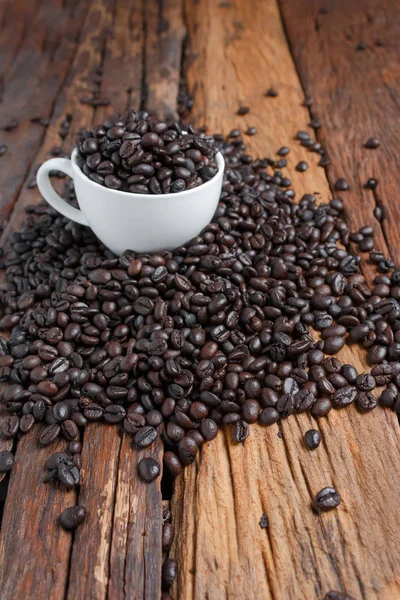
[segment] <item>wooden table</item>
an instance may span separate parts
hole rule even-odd
[[[400,94],[400,6],[395,0],[101,0],[4,0],[0,5],[0,127],[16,117],[20,125],[10,132],[0,131],[0,142],[8,145],[8,152],[0,158],[0,213],[3,224],[2,246],[22,222],[24,206],[41,200],[36,189],[29,186],[36,168],[54,144],[70,151],[76,130],[102,120],[109,113],[143,105],[163,115],[175,115],[180,77],[184,77],[194,97],[193,120],[215,133],[256,126],[259,133],[248,140],[251,153],[271,157],[280,145],[291,145],[288,171],[299,199],[304,192],[318,192],[322,202],[331,197],[332,182],[344,175],[352,188],[344,194],[348,219],[353,230],[367,222],[373,224],[378,248],[399,262],[400,205],[398,201]],[[351,408],[317,421],[324,441],[314,454],[304,450],[301,436],[316,421],[305,413],[266,429],[254,425],[247,443],[235,447],[224,433],[205,446],[198,460],[176,481],[170,504],[177,533],[171,554],[180,565],[172,596],[177,599],[320,600],[331,589],[347,591],[356,599],[400,599],[400,475],[399,428],[396,414],[378,409],[363,417]],[[155,599],[159,597],[161,564],[162,495],[159,482],[146,485],[135,479],[137,453],[115,427],[90,425],[83,439],[83,480],[78,494],[62,492],[42,483],[43,463],[57,448],[38,450],[38,431],[20,439],[6,497],[0,541],[0,600],[30,599],[47,600]],[[327,171],[317,165],[318,157],[292,141],[297,130],[309,130],[310,118],[318,118],[322,125],[314,132],[332,159]],[[61,530],[55,521],[62,510],[76,501],[88,507],[88,519],[73,536]],[[311,498],[321,488],[334,483],[344,499],[337,510],[317,516],[310,509]],[[110,105],[94,107],[80,101],[90,95],[98,68],[102,71],[100,97],[108,97]],[[344,349],[339,358],[367,369],[364,352]],[[71,130],[64,141],[57,134],[67,114],[71,115]],[[382,145],[374,151],[364,149],[363,144],[371,136],[379,137]],[[363,187],[370,176],[380,179],[375,193]],[[376,204],[383,208],[385,217],[381,225],[372,216]],[[311,167],[301,175],[294,168],[299,160],[307,160]],[[235,115],[241,102],[252,109],[246,116]],[[262,513],[268,514],[270,529],[259,528]],[[147,452],[162,457],[162,447],[158,444]],[[278,90],[277,98],[264,95],[269,86]],[[312,107],[303,106],[304,95],[313,97]],[[48,126],[30,120],[39,116],[50,121]],[[370,264],[362,263],[364,274],[372,276]],[[11,449],[10,441],[0,440],[0,449]]]

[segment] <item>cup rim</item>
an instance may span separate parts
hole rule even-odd
[[[75,147],[71,155],[71,160],[74,171],[84,178],[87,183],[97,188],[121,195],[123,197],[134,199],[141,198],[146,198],[147,200],[160,199],[168,199],[179,198],[183,196],[192,194],[197,191],[201,190],[205,190],[214,185],[222,178],[225,167],[225,162],[222,154],[219,150],[215,156],[218,168],[217,174],[210,180],[194,188],[175,193],[157,194],[143,194],[112,189],[91,180],[82,170],[77,163],[77,159],[78,149]]]

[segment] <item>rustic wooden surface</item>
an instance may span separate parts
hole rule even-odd
[[[338,176],[347,176],[353,189],[343,197],[352,204],[347,216],[354,227],[369,221],[378,198],[391,218],[375,228],[379,248],[398,258],[398,230],[388,223],[398,223],[395,182],[397,173],[396,107],[399,16],[391,0],[326,0],[327,14],[322,14],[317,0],[280,0],[281,15],[277,1],[158,0],[150,3],[143,0],[20,1],[0,3],[0,128],[14,117],[21,123],[13,132],[0,131],[0,141],[10,148],[0,159],[0,208],[4,226],[0,245],[6,246],[10,232],[20,228],[26,205],[39,201],[39,193],[27,185],[53,145],[70,151],[76,131],[128,106],[147,106],[162,114],[175,114],[181,62],[195,100],[193,116],[198,124],[207,123],[210,132],[257,126],[258,134],[247,139],[252,153],[272,156],[280,145],[291,145],[288,170],[299,198],[303,192],[320,192],[322,201],[330,197],[330,185]],[[197,462],[177,481],[171,504],[175,519],[176,539],[172,553],[180,564],[173,598],[297,599],[318,600],[330,589],[346,590],[357,599],[394,599],[400,596],[399,516],[396,500],[400,492],[399,431],[394,414],[378,410],[362,416],[352,409],[334,412],[318,422],[308,415],[297,416],[265,430],[254,425],[246,445],[235,446],[224,433],[205,447]],[[0,583],[2,600],[19,598],[85,600],[157,598],[160,585],[162,509],[160,481],[145,486],[136,476],[137,455],[128,436],[120,436],[116,427],[93,425],[86,430],[83,442],[82,484],[78,494],[62,492],[51,484],[42,484],[44,461],[57,447],[38,450],[36,431],[18,441],[15,468],[11,474],[0,539]],[[318,158],[291,140],[298,129],[306,129],[311,115],[302,105],[303,88],[315,99],[311,110],[323,123],[318,135],[333,161],[327,172],[316,166]],[[333,512],[315,517],[310,508],[311,498],[321,487],[334,483],[343,497],[342,505]],[[88,518],[73,536],[59,529],[57,515],[76,501],[88,507]],[[310,453],[302,446],[302,436],[312,423],[320,429],[324,441],[316,452]],[[110,104],[94,107],[79,100],[91,98],[100,72],[99,98],[108,98]],[[363,369],[365,355],[348,348],[341,358]],[[71,131],[63,142],[57,134],[66,114],[72,114]],[[376,151],[364,150],[361,145],[370,136],[380,136],[383,145]],[[361,187],[369,176],[380,178],[377,196]],[[299,160],[309,161],[310,169],[301,175],[293,169]],[[262,513],[269,515],[269,531],[258,527]],[[39,115],[50,120],[48,128],[29,120]],[[241,103],[252,108],[246,116],[235,115]],[[160,443],[146,451],[162,458]],[[270,86],[278,90],[277,99],[264,96]],[[294,64],[281,20],[282,15],[295,60]],[[354,51],[360,40],[367,43],[366,51]],[[0,440],[0,449],[13,447],[9,441]],[[372,269],[363,263],[367,276]]]
[[[331,589],[346,590],[356,598],[399,598],[400,578],[396,540],[400,525],[396,499],[400,489],[400,469],[398,463],[399,428],[395,415],[379,410],[364,417],[352,409],[344,412],[333,411],[328,418],[316,420],[305,414],[282,422],[280,439],[278,425],[265,429],[254,425],[244,446],[235,446],[224,433],[205,448],[194,465],[188,468],[177,483],[172,502],[174,518],[180,521],[173,552],[180,566],[175,592],[177,598],[297,598],[318,599]],[[302,175],[292,169],[300,159],[312,162],[312,155],[292,140],[298,129],[305,130],[310,119],[307,109],[301,106],[304,94],[286,42],[277,4],[273,2],[260,3],[256,1],[220,3],[218,9],[211,0],[198,3],[186,2],[186,20],[189,33],[191,61],[187,73],[189,88],[195,90],[194,116],[210,125],[210,130],[228,132],[234,126],[256,126],[259,133],[250,139],[252,152],[271,156],[279,145],[292,145],[289,160],[296,193],[319,191],[323,201],[331,196],[324,171],[316,166]],[[313,497],[323,486],[335,484],[343,497],[342,505],[335,511],[316,517],[309,507]],[[351,198],[352,223],[360,225],[373,216],[362,203],[359,182]],[[346,173],[351,156],[343,133],[342,140],[336,140],[335,172]],[[302,436],[311,425],[322,431],[323,445],[311,454],[302,445]],[[346,348],[339,357],[345,362],[352,362],[362,371],[365,366],[365,353]],[[246,117],[234,115],[240,102],[251,107]],[[258,525],[263,512],[268,515],[270,526],[267,532]],[[277,99],[262,96],[271,84],[279,92]],[[322,60],[314,75],[320,82],[325,80]],[[313,23],[308,12],[302,19],[310,29]],[[315,47],[307,60],[312,61],[319,50]],[[300,14],[305,3],[293,2]],[[330,108],[338,122],[345,113],[335,112]],[[292,22],[295,33],[297,13],[293,10]],[[299,49],[304,47],[304,37],[299,37]],[[392,463],[389,469],[382,466],[387,459]],[[384,460],[376,451],[384,447]],[[332,51],[331,70],[336,57]],[[331,30],[331,45],[336,30]],[[361,130],[364,124],[356,119]],[[321,105],[326,97],[321,93]]]
[[[296,0],[280,0],[284,20],[298,70],[306,93],[314,98],[310,111],[323,123],[317,134],[333,162],[328,168],[329,181],[333,182],[339,177],[346,177],[352,189],[344,195],[352,208],[347,212],[352,224],[358,225],[367,218],[373,222],[372,212],[377,202],[381,202],[386,214],[383,224],[383,233],[391,255],[400,263],[400,249],[398,229],[400,206],[394,199],[397,195],[400,155],[398,151],[399,111],[400,12],[398,3],[390,0],[329,0],[323,3],[325,14],[321,14],[319,0],[300,2]],[[376,150],[366,150],[363,146],[370,136],[381,139],[381,146]],[[364,189],[364,185],[369,177],[374,177],[380,180],[376,192]],[[359,43],[366,44],[365,50],[356,50]],[[379,235],[380,225],[375,222],[375,229]]]

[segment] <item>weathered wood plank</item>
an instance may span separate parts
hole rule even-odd
[[[89,427],[85,435],[82,456],[81,485],[78,502],[86,508],[87,516],[81,527],[76,531],[74,540],[69,577],[67,598],[72,600],[85,599],[98,599],[107,597],[110,555],[110,542],[112,530],[114,506],[118,472],[118,462],[121,445],[121,439],[116,428],[96,423]]]
[[[9,215],[33,158],[39,149],[44,135],[44,127],[30,120],[39,116],[49,119],[56,98],[69,72],[88,5],[87,1],[79,2],[75,0],[65,4],[59,0],[52,0],[43,4],[32,18],[21,46],[3,83],[4,88],[0,108],[0,123],[6,123],[14,117],[20,122],[19,127],[9,132],[2,132],[1,139],[8,147],[8,151],[1,158],[2,176],[0,184],[0,216],[2,220]]]
[[[166,3],[162,0],[157,0],[145,3],[146,33],[145,62],[146,109],[162,118],[177,118],[176,106],[180,75],[182,46],[185,30],[183,22],[183,8],[181,0],[170,0]]]
[[[57,522],[57,517],[64,508],[75,504],[77,495],[60,491],[49,485],[38,486],[44,477],[43,465],[47,457],[59,449],[65,450],[66,442],[39,451],[37,444],[38,430],[21,439],[17,446],[15,467],[17,475],[12,474],[5,506],[3,526],[0,539],[0,548],[7,549],[0,574],[1,587],[5,586],[4,599],[22,596],[22,590],[26,590],[26,597],[49,598],[57,599],[64,597],[68,575],[72,536],[62,531]],[[83,25],[82,39],[68,79],[68,85],[62,90],[54,108],[54,123],[47,129],[43,146],[35,159],[38,163],[48,157],[47,152],[52,146],[62,144],[57,132],[68,111],[73,114],[69,135],[62,145],[71,148],[75,131],[93,121],[94,109],[79,102],[81,95],[87,93],[90,73],[100,66],[103,48],[101,41],[105,37],[101,35],[110,25],[108,0],[92,5]],[[23,188],[1,238],[2,246],[6,245],[11,231],[18,230],[24,220],[24,206],[41,201],[37,189]],[[21,529],[21,536],[15,534],[20,524],[31,524],[30,528],[24,525]],[[42,577],[36,594],[35,587],[38,577]],[[44,515],[40,523],[37,516],[39,512]],[[91,457],[85,455],[85,466]],[[43,570],[50,575],[42,578]],[[19,551],[24,540],[24,552]],[[33,176],[33,168],[28,178]],[[40,525],[40,538],[37,532]],[[41,569],[36,568],[40,561]]]
[[[349,0],[329,1],[324,3],[325,13],[320,13],[321,3],[316,0],[301,3],[290,0],[281,0],[282,15],[305,92],[313,98],[312,113],[323,123],[317,135],[327,150],[332,162],[327,170],[331,184],[339,177],[346,177],[352,190],[343,194],[351,208],[348,212],[349,220],[355,229],[367,220],[374,224],[378,237],[381,228],[372,215],[378,198],[382,204],[387,217],[382,223],[386,244],[382,249],[389,249],[391,256],[400,263],[400,249],[398,224],[400,217],[399,204],[396,200],[400,159],[398,138],[399,124],[399,106],[400,14],[398,4],[387,0]],[[365,149],[364,144],[369,137],[378,137],[382,145],[376,150]],[[379,183],[376,193],[363,188],[369,177],[377,178]],[[366,44],[365,50],[356,50],[359,43]]]
[[[19,441],[17,459],[11,474],[9,488],[3,516],[3,526],[0,538],[0,584],[2,600],[13,600],[17,598],[33,598],[55,600],[63,599],[68,575],[68,561],[72,540],[72,536],[60,527],[57,520],[62,510],[76,503],[76,495],[74,491],[67,492],[53,482],[43,483],[45,462],[55,452],[65,450],[65,443],[60,442],[44,449],[38,450],[39,429],[28,434]],[[35,453],[35,464],[28,459],[33,455],[33,448]]]
[[[138,451],[132,445],[132,440],[125,434],[122,441],[113,524],[111,548],[110,575],[108,597],[126,600],[133,598],[155,600],[161,596],[161,575],[162,555],[161,540],[163,521],[163,509],[160,485],[161,479],[159,478],[149,484],[140,480],[136,470],[139,460],[144,457],[153,457],[162,464],[163,442],[159,439],[146,449]]]
[[[33,0],[28,3],[24,0],[6,1],[0,2],[0,54],[1,58],[0,71],[0,90],[2,90],[4,77],[8,70],[22,43],[32,19],[38,9],[40,4],[40,0]]]
[[[362,416],[354,410],[332,412],[327,419],[316,420],[306,414],[290,418],[281,424],[282,438],[278,437],[278,426],[263,429],[255,424],[244,446],[236,446],[222,433],[204,448],[197,461],[177,480],[172,505],[175,523],[180,523],[171,554],[180,564],[175,592],[178,598],[308,598],[318,600],[330,589],[346,590],[356,598],[398,598],[400,591],[398,557],[393,545],[400,529],[400,521],[394,498],[400,490],[400,470],[398,466],[399,429],[395,415],[378,409],[372,414]],[[185,3],[189,38],[188,88],[195,93],[195,114],[198,122],[206,121],[210,131],[222,130],[226,133],[234,126],[256,125],[259,133],[251,139],[250,150],[257,155],[273,154],[278,144],[288,145],[298,129],[305,130],[310,116],[301,105],[303,94],[284,35],[276,3],[240,2],[220,3],[218,8],[210,0]],[[316,168],[311,155],[294,144],[289,156],[296,193],[319,191],[323,201],[331,196],[322,168]],[[333,483],[344,499],[337,511],[315,516],[310,507],[313,497],[321,488]],[[313,454],[303,448],[302,435],[312,425],[321,431],[324,442]],[[339,356],[342,361],[354,363],[361,372],[365,366],[364,353],[348,347]],[[313,167],[301,175],[292,171],[299,159],[313,162]],[[246,117],[234,117],[240,101],[251,107]],[[271,85],[279,91],[279,98],[266,98],[261,94]],[[259,525],[262,512],[269,516],[270,530],[262,530]],[[383,455],[390,463],[390,475],[383,466]]]
[[[127,2],[116,2],[114,8],[113,23],[105,49],[102,69],[101,92],[100,96],[109,100],[109,105],[96,109],[96,122],[102,122],[106,115],[123,112],[129,107],[139,109],[142,95],[143,61],[144,44],[143,9],[141,2],[131,0]]]

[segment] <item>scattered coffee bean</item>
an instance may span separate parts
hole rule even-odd
[[[365,142],[364,147],[368,149],[375,149],[379,147],[380,145],[380,141],[379,139],[375,137],[371,137]]]
[[[240,106],[238,110],[237,111],[237,115],[244,115],[249,113],[250,109],[248,106]]]
[[[86,516],[86,509],[80,505],[75,505],[77,506],[70,507],[64,510],[61,514],[59,520],[61,526],[66,530],[75,530],[84,520]]]
[[[264,513],[263,513],[260,520],[259,525],[261,529],[268,529],[269,525],[269,520],[266,514]]]
[[[159,462],[155,459],[149,457],[145,457],[139,461],[138,466],[138,472],[142,479],[147,482],[151,482],[157,478],[160,474],[161,470]]]
[[[378,184],[378,180],[374,178],[369,178],[364,186],[368,189],[374,190],[376,189]]]
[[[306,432],[304,439],[306,446],[309,450],[313,450],[317,448],[319,445],[321,441],[321,435],[319,431],[314,429],[311,429]]]
[[[319,491],[315,498],[315,503],[318,508],[322,510],[330,510],[337,507],[340,504],[341,500],[339,493],[332,487],[325,487]]]
[[[308,166],[307,162],[303,161],[300,162],[295,166],[296,170],[300,172],[304,172],[307,170]]]
[[[349,184],[347,180],[343,178],[340,178],[335,181],[334,186],[335,190],[340,191],[347,191],[349,188]]]
[[[273,88],[271,87],[266,91],[265,96],[270,97],[276,97],[278,96],[278,92]]]
[[[14,455],[10,452],[6,450],[2,451],[0,451],[0,473],[9,472],[13,468],[15,460]]]

